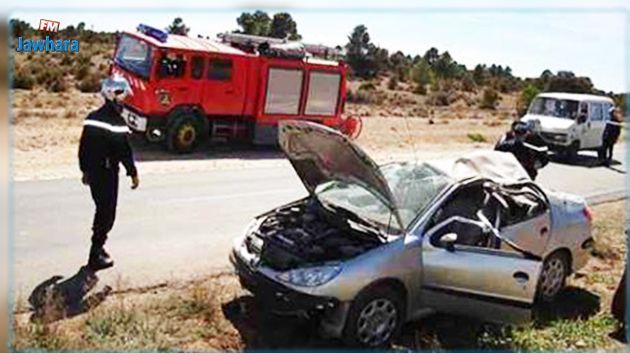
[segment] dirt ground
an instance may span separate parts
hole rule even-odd
[[[38,348],[57,349],[145,349],[176,348],[190,350],[263,348],[331,348],[343,346],[340,341],[320,338],[315,321],[270,315],[250,294],[241,288],[235,276],[229,273],[222,273],[184,283],[174,283],[158,287],[119,291],[101,295],[95,291],[79,311],[71,312],[58,305],[48,305],[38,313],[30,312],[28,303],[19,303],[14,323],[16,349]],[[460,349],[469,348],[532,349],[619,348],[624,345],[610,335],[618,328],[610,313],[610,305],[613,294],[623,270],[626,249],[624,232],[625,208],[624,201],[595,206],[593,231],[596,247],[587,266],[571,277],[567,287],[555,302],[538,308],[535,322],[524,327],[510,328],[484,324],[465,318],[437,315],[405,325],[401,337],[394,343],[397,349]]]
[[[77,163],[77,153],[83,118],[102,103],[99,95],[78,92],[52,93],[40,90],[13,90],[12,95],[12,140],[13,144],[12,171],[15,180],[51,179],[73,177],[80,178]],[[505,106],[493,111],[483,111],[456,103],[449,107],[440,107],[421,117],[363,117],[363,131],[356,142],[378,161],[386,161],[397,155],[421,154],[427,151],[455,150],[475,146],[486,146],[495,142],[510,123],[509,107]],[[283,160],[265,158],[272,154],[277,153],[277,149],[258,149],[236,144],[212,144],[200,147],[198,151],[189,155],[175,155],[167,153],[161,145],[148,145],[138,137],[133,139],[141,175],[159,173],[230,168],[264,167],[282,164]],[[360,109],[372,109],[375,115],[381,115],[383,107],[371,107],[361,106]]]

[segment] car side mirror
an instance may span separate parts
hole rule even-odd
[[[459,236],[455,233],[447,233],[440,237],[440,243],[444,246],[446,250],[450,252],[454,252],[455,248],[454,246]]]

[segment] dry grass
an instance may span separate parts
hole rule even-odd
[[[77,151],[83,117],[102,103],[98,94],[83,93],[73,90],[67,92],[55,93],[35,89],[30,91],[12,90],[12,112],[14,177],[21,180],[28,179],[71,177],[77,176]],[[397,104],[398,113],[394,114],[402,117],[364,117],[364,129],[357,142],[370,153],[409,152],[422,149],[442,150],[447,149],[456,150],[473,145],[493,143],[509,125],[511,117],[507,106],[496,111],[482,111],[459,102],[447,107],[428,107],[421,103],[411,104],[408,95],[416,96],[409,92],[394,92],[403,103]],[[161,160],[175,159],[183,157],[170,155],[156,147],[152,149],[162,155]],[[196,163],[193,168],[205,168],[207,163]],[[472,139],[468,136],[484,136],[486,142],[480,139]],[[139,160],[145,159],[142,150],[137,155]],[[215,153],[208,151],[204,156]],[[147,161],[156,159],[148,156]],[[211,161],[214,165],[220,161]]]
[[[270,316],[241,288],[233,275],[223,274],[188,283],[159,288],[114,293],[101,305],[89,312],[69,319],[48,323],[44,320],[30,322],[28,314],[16,314],[14,348],[21,350],[32,348],[57,349],[152,349],[173,348],[190,350],[264,348],[329,348],[341,346],[338,341],[321,339],[313,322],[298,321],[287,318]],[[595,206],[594,236],[598,245],[597,256],[592,258],[586,268],[572,278],[562,300],[532,325],[514,329],[485,325],[468,320],[440,315],[406,325],[402,336],[395,345],[404,349],[455,348],[550,349],[585,348],[619,348],[620,344],[607,336],[617,325],[609,313],[611,298],[624,266],[625,242],[623,231],[625,221],[624,202],[616,202]],[[598,305],[591,313],[568,317],[567,312],[581,312],[596,301]]]

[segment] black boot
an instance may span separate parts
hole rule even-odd
[[[112,267],[115,263],[113,261],[107,253],[102,246],[96,246],[92,245],[88,262],[88,268],[94,272]]]

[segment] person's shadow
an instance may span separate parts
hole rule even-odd
[[[90,294],[90,291],[95,287],[98,282],[98,278],[94,272],[89,270],[85,267],[81,267],[78,272],[71,277],[62,281],[62,276],[53,276],[39,284],[33,291],[28,299],[32,312],[31,321],[47,322],[51,322],[75,316],[86,312],[102,303],[111,292],[112,288],[108,286],[97,292]]]

